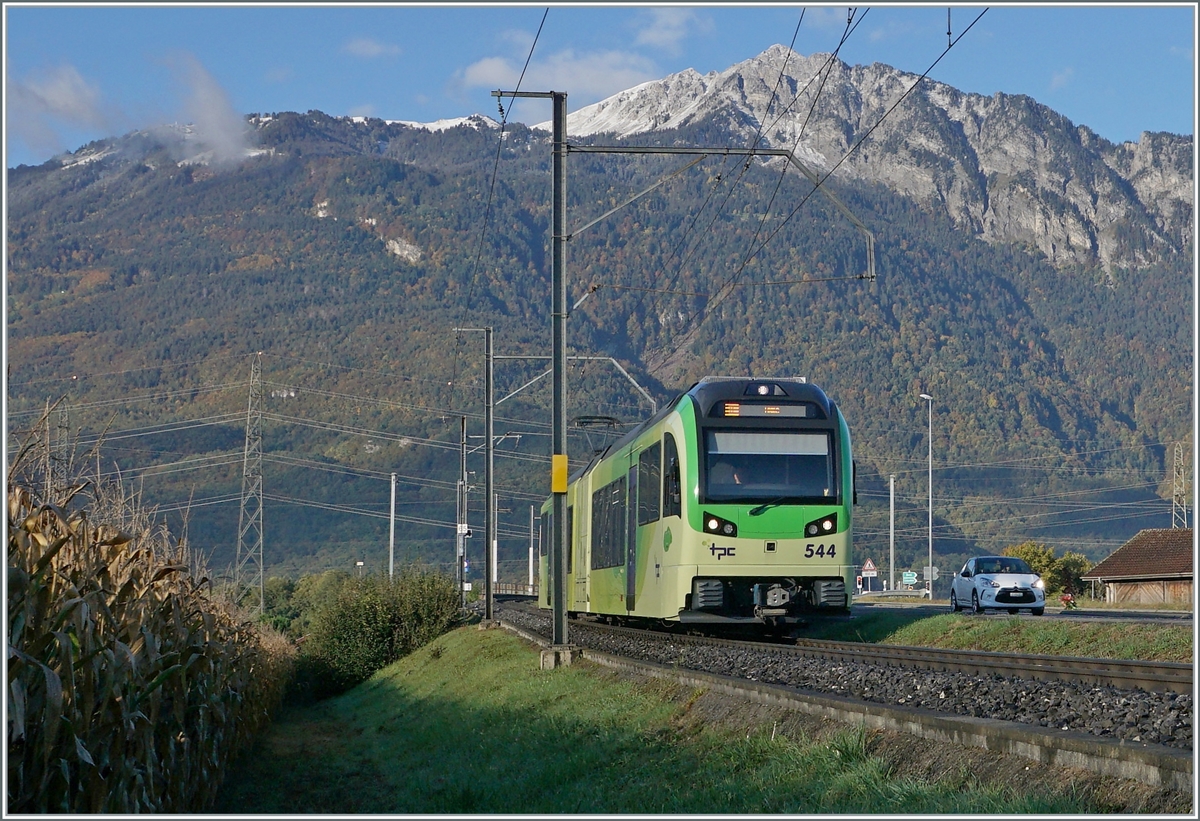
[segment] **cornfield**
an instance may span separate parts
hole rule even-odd
[[[210,583],[187,549],[116,483],[82,482],[39,494],[33,482],[16,480],[10,469],[7,500],[8,528],[7,811],[13,813],[167,813],[198,812],[210,806],[229,763],[242,751],[280,703],[292,672],[295,651],[283,636],[250,623],[237,608],[213,594]]]

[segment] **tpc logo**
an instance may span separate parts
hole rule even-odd
[[[732,557],[735,555],[735,546],[722,547],[714,545],[709,548],[712,554],[718,561],[722,558],[727,556]]]

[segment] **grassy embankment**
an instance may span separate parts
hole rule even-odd
[[[1089,622],[1049,616],[1039,617],[978,616],[948,613],[931,616],[924,612],[882,608],[855,615],[849,622],[815,623],[802,632],[808,638],[989,651],[1101,658],[1191,662],[1193,657],[1193,626],[1189,623],[1180,625],[1120,622]]]
[[[997,767],[995,754],[960,749],[823,721],[779,708],[747,707],[724,697],[663,682],[626,678],[583,661],[552,671],[539,671],[537,650],[507,631],[465,628],[447,634],[380,672],[347,694],[286,713],[232,772],[215,809],[221,813],[799,813],[1078,813],[1124,811],[1179,811],[1175,804],[1188,799],[1113,783],[1084,773],[1064,779],[1060,772],[1022,762]]]

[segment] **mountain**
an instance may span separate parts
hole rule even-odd
[[[672,128],[713,125],[746,143],[793,150],[800,159],[824,174],[879,183],[951,217],[956,226],[993,243],[1026,243],[1040,250],[1054,265],[1101,265],[1110,276],[1122,268],[1139,268],[1186,249],[1193,231],[1193,137],[1145,132],[1138,142],[1115,145],[1026,96],[971,94],[879,63],[851,67],[827,54],[800,55],[775,45],[757,56],[723,71],[702,75],[689,70],[638,86],[568,114],[569,136],[611,135],[624,138]]]
[[[878,278],[866,281],[863,237],[805,178],[775,161],[715,156],[684,172],[679,156],[572,154],[569,159],[569,345],[578,359],[569,374],[572,464],[648,413],[648,403],[605,358],[611,357],[661,404],[706,374],[801,375],[826,388],[849,418],[859,463],[859,548],[879,564],[888,547],[888,481],[897,476],[897,565],[920,568],[925,557],[927,409],[918,393],[933,395],[936,558],[947,568],[966,555],[1033,538],[1100,558],[1141,528],[1169,522],[1174,444],[1192,442],[1192,265],[1190,184],[1182,191],[1179,156],[1190,156],[1192,137],[1148,135],[1137,144],[1110,145],[1025,97],[977,98],[924,82],[867,135],[905,90],[908,76],[882,66],[851,67],[775,48],[719,76],[681,73],[572,114],[573,144],[750,146],[762,121],[771,145],[792,148],[876,236]],[[545,130],[476,116],[429,126],[310,112],[254,113],[237,139],[183,124],[102,140],[42,165],[8,170],[8,414],[11,453],[50,401],[64,396],[66,413],[33,432],[52,463],[64,438],[78,437],[81,458],[104,430],[101,464],[138,483],[176,524],[186,508],[191,541],[223,568],[234,556],[251,360],[261,356],[268,572],[294,573],[382,560],[388,545],[389,476],[399,474],[397,559],[446,563],[453,537],[460,413],[480,436],[483,344],[480,335],[453,329],[493,327],[497,355],[545,357],[549,330],[550,144]],[[530,506],[545,494],[549,397],[542,359],[497,361],[501,570],[511,579],[524,579]],[[789,66],[830,66],[806,127],[800,114],[773,121],[808,80],[799,69],[785,75],[778,103],[768,104],[785,58]],[[479,530],[482,492],[472,490],[471,522]],[[1052,238],[1074,225],[1071,243]]]

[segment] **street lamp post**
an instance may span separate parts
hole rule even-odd
[[[928,475],[929,497],[928,530],[928,553],[927,578],[927,593],[931,602],[933,597],[933,587],[932,583],[933,569],[932,551],[933,543],[933,500],[932,477],[932,405],[933,397],[922,392],[920,398],[928,401],[928,432],[927,436],[928,448]]]

